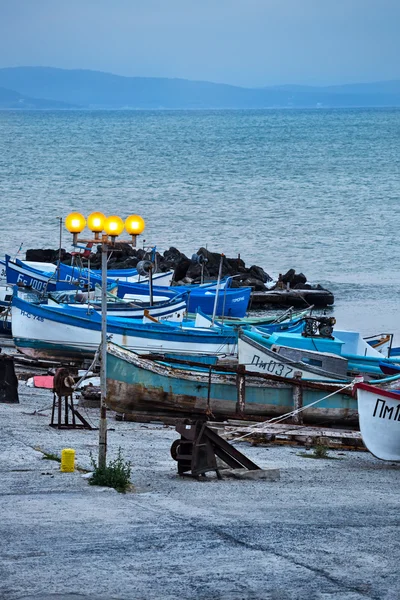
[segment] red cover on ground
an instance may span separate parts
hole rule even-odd
[[[41,376],[37,375],[39,376],[34,376],[34,387],[39,388],[44,388],[53,389],[53,386],[54,376],[49,375],[45,376]]]

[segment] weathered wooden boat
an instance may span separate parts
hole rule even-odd
[[[382,354],[367,343],[358,332],[337,330],[329,326],[325,335],[324,330],[326,318],[306,318],[306,327],[304,332],[298,333],[279,331],[269,334],[263,327],[253,328],[260,336],[257,340],[269,350],[276,352],[281,356],[293,357],[293,348],[301,351],[297,356],[301,358],[303,352],[307,362],[321,367],[322,355],[326,353],[340,356],[348,361],[348,371],[352,373],[366,373],[378,376],[382,375],[379,364],[382,360]],[[321,332],[314,333],[314,323],[322,320]],[[268,362],[269,353],[267,351],[265,360],[261,357],[262,362]],[[400,362],[395,358],[388,358],[389,362]],[[312,326],[308,327],[307,321],[313,321]]]
[[[241,318],[237,317],[230,317],[224,316],[222,319],[218,319],[218,322],[228,325],[237,326],[259,326],[268,325],[273,323],[292,322],[300,320],[309,314],[310,309],[306,309],[304,310],[299,310],[295,311],[291,310],[271,312],[262,316],[246,316]],[[188,318],[195,318],[195,313],[188,312]]]
[[[382,333],[371,336],[364,337],[364,340],[371,346],[382,354],[386,358],[390,356],[392,347],[393,339],[393,334],[387,333]]]
[[[95,310],[91,314],[79,315],[72,309],[61,309],[44,305],[33,304],[14,295],[12,303],[12,328],[14,344],[22,353],[35,358],[47,358],[63,360],[80,360],[87,357],[92,357],[98,348],[101,338],[101,317]],[[176,352],[187,354],[236,355],[237,349],[237,334],[230,328],[206,329],[191,327],[184,327],[180,324],[167,322],[147,324],[137,323],[133,320],[107,316],[107,332],[118,343],[140,353],[159,352],[157,353]]]
[[[357,399],[359,418],[359,425],[364,444],[373,455],[380,459],[390,461],[400,461],[400,394],[393,391],[387,391],[365,383],[359,383],[355,385],[355,392]]]
[[[346,358],[332,353],[319,353],[287,347],[282,350],[282,346],[267,347],[264,336],[255,331],[240,330],[238,341],[238,363],[246,366],[246,370],[268,374],[268,373],[291,379],[295,377],[308,380],[333,381],[337,380],[344,381],[351,381],[347,374],[348,368],[348,362]]]
[[[334,422],[357,423],[356,401],[348,391],[343,389],[343,384],[329,384],[313,382],[291,381],[278,377],[256,374],[235,372],[234,368],[225,366],[185,364],[179,359],[174,363],[171,357],[156,361],[138,354],[113,343],[109,343],[107,357],[107,405],[118,412],[129,414],[144,412],[167,415],[196,417],[206,415],[221,418],[234,417],[261,420],[282,415],[296,407],[311,405],[303,413],[305,422]],[[324,398],[334,392],[333,396]],[[310,405],[318,400],[318,404]]]
[[[400,374],[400,365],[389,362],[386,360],[382,360],[379,364],[382,373],[388,376],[391,376]]]

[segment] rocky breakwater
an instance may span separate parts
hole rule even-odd
[[[231,287],[244,287],[248,286],[253,288],[251,308],[259,308],[274,305],[305,307],[312,305],[320,307],[328,306],[334,304],[334,297],[332,293],[321,286],[308,284],[306,276],[291,269],[286,274],[280,274],[277,282],[273,282],[272,278],[262,267],[255,265],[247,266],[239,254],[235,259],[223,256],[222,265],[222,277],[228,276],[232,277]],[[157,252],[151,257],[155,265],[156,271],[163,272],[174,270],[174,285],[200,284],[202,277],[205,282],[217,280],[221,258],[221,254],[210,251],[202,246],[190,258],[173,246],[162,253]],[[135,268],[139,261],[150,259],[150,253],[140,248],[132,248],[129,244],[117,243],[110,256],[108,263],[108,269],[128,269]],[[26,251],[26,260],[42,262],[56,262],[58,258],[58,250],[46,249],[32,249]],[[90,268],[99,269],[101,264],[101,248],[99,247],[90,255]],[[64,250],[61,251],[61,261],[66,264],[71,264],[72,255]],[[89,262],[83,258],[83,262],[86,267]]]

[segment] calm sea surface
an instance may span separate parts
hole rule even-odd
[[[356,328],[366,334],[393,330],[400,346],[400,283],[399,276],[400,254],[398,239],[400,228],[400,109],[362,110],[170,111],[74,111],[68,112],[0,111],[0,252],[15,255],[22,242],[24,248],[58,246],[58,227],[56,218],[76,209],[87,215],[94,210],[126,216],[131,213],[140,213],[146,220],[145,240],[163,250],[172,244],[190,255],[202,246],[234,257],[239,251],[247,265],[260,264],[273,276],[292,267],[305,273],[310,282],[321,282],[336,294],[335,313],[340,328]],[[63,246],[69,247],[69,236],[65,232]]]

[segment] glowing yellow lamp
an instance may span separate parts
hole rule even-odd
[[[99,233],[103,231],[106,218],[104,214],[100,212],[92,212],[88,217],[87,221],[88,227],[92,232]]]
[[[77,212],[72,212],[66,217],[65,222],[66,229],[71,233],[76,234],[80,233],[85,229],[86,221],[83,215]]]
[[[129,235],[140,235],[144,231],[145,227],[145,221],[141,216],[137,215],[129,215],[125,221],[125,229]]]
[[[104,229],[107,234],[113,238],[117,237],[119,235],[123,232],[124,228],[124,223],[122,219],[118,216],[113,215],[107,218],[104,223]]]
[[[100,236],[99,234],[103,231],[106,218],[104,214],[100,212],[93,212],[88,216],[87,223],[89,228],[95,235],[95,239],[98,240]]]

